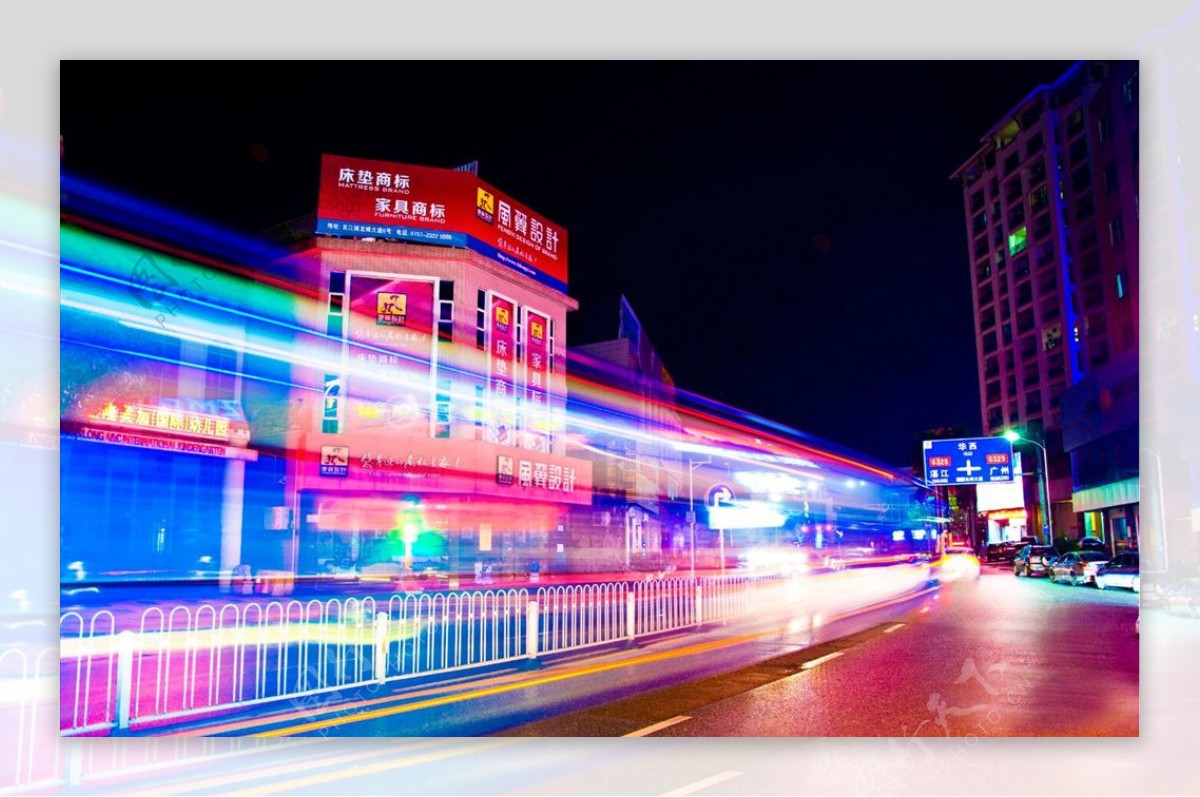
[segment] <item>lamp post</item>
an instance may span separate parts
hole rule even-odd
[[[693,475],[696,468],[711,463],[711,457],[707,457],[703,460],[693,460],[689,457],[689,511],[688,515],[690,534],[689,546],[690,550],[690,571],[691,579],[694,583],[696,576],[695,570],[696,562],[695,539],[695,521]]]
[[[1047,545],[1054,545],[1052,522],[1051,503],[1049,491],[1048,457],[1046,448],[1042,444],[1022,436],[1014,430],[1008,430],[1002,435],[1012,443],[1025,442],[1035,445],[1042,452],[1042,486],[1044,490],[1044,498],[1043,509],[1046,526]]]

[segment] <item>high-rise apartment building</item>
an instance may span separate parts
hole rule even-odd
[[[1136,61],[1085,61],[1077,63],[1051,85],[1039,85],[986,132],[977,151],[951,176],[963,185],[984,434],[998,434],[1011,427],[1046,448],[1054,536],[1093,534],[1117,544],[1122,534],[1129,545],[1136,545],[1137,486],[1138,210],[1138,65]],[[1065,412],[1073,386],[1085,386],[1095,399],[1080,399],[1078,413]],[[1129,509],[1126,521],[1118,531],[1110,523],[1122,506]],[[1030,465],[1042,452],[1017,444]],[[1106,458],[1104,466],[1082,474],[1098,455]],[[1045,517],[1028,525],[1035,533],[1046,529]],[[1034,497],[1025,504],[1035,507],[1038,485],[1028,485]],[[1119,483],[1126,487],[1095,491],[1099,485]]]

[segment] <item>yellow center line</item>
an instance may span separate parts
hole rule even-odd
[[[380,718],[497,695],[583,676],[710,651],[745,643],[778,632],[773,630],[704,643],[674,650],[655,653],[615,662],[581,667],[559,673],[512,683],[451,695],[337,717],[261,732],[250,736],[265,737],[283,736]],[[406,699],[405,695],[397,699]]]
[[[129,796],[176,794],[223,786],[235,783],[271,777],[301,770],[342,764],[386,755],[390,756],[405,750],[416,750],[441,744],[445,741],[436,739],[404,745],[400,747],[337,756],[296,761],[271,767],[183,782],[168,786],[162,786],[126,792]]]
[[[229,793],[230,795],[293,794],[300,789],[331,782],[366,776],[393,769],[397,769],[435,762],[443,759],[486,751],[509,745],[524,740],[518,739],[492,739],[485,742],[445,750],[393,761],[388,761],[368,766],[356,766],[349,769],[309,776]]]

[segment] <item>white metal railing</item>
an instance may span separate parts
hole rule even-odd
[[[624,642],[649,635],[683,631],[710,622],[726,620],[751,611],[754,592],[774,585],[774,580],[739,576],[601,583],[525,588],[393,595],[380,601],[370,597],[321,600],[283,600],[145,609],[132,628],[121,628],[112,612],[104,609],[87,618],[75,610],[60,617],[60,731],[67,736],[155,723],[288,698],[297,704],[344,689],[500,664]]]

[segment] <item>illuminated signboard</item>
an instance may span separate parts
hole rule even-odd
[[[346,354],[349,371],[341,392],[350,408],[347,421],[349,430],[376,429],[385,425],[401,428],[418,425],[422,419],[427,421],[433,401],[431,386],[434,345],[434,306],[435,282],[427,279],[348,272],[348,316]]]
[[[245,436],[244,420],[238,424],[238,418],[174,407],[135,403],[120,403],[109,401],[99,410],[88,415],[88,420],[130,428],[243,444],[248,441],[237,438]]]
[[[456,247],[469,248],[563,293],[567,288],[567,231],[487,184],[470,172],[346,157],[325,154],[322,158],[316,233],[355,238],[368,237]]]
[[[525,383],[523,448],[544,451],[549,449],[548,433],[549,425],[547,387],[549,375],[549,359],[550,355],[548,341],[549,317],[533,311],[526,310],[525,336],[526,370]]]
[[[1014,478],[1012,443],[1001,436],[969,439],[923,440],[923,450],[927,484],[933,486],[971,484],[1008,483]]]
[[[489,293],[490,302],[489,343],[489,398],[490,408],[489,441],[502,445],[512,445],[515,441],[516,411],[516,390],[514,376],[516,364],[516,305],[511,301]]]

